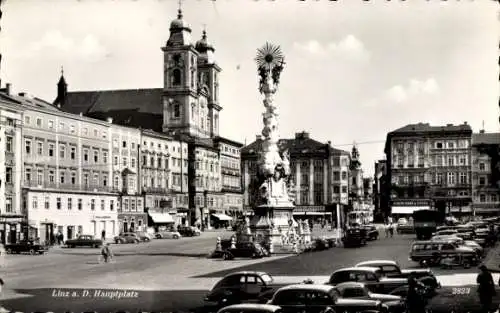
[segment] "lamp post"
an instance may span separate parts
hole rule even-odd
[[[208,190],[204,190],[203,192],[204,198],[204,207],[207,211],[207,228],[209,229],[210,220],[209,215],[210,217],[210,213],[208,207]],[[205,227],[203,212],[202,213],[202,227],[204,231]]]

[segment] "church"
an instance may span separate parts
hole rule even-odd
[[[243,144],[220,136],[219,131],[222,107],[219,102],[219,76],[221,69],[217,64],[214,57],[215,47],[209,43],[205,29],[199,41],[193,42],[191,28],[183,18],[182,10],[179,9],[177,18],[170,23],[170,35],[162,49],[164,57],[164,77],[163,88],[119,90],[69,91],[67,83],[62,76],[58,84],[58,90],[54,105],[67,112],[103,120],[110,120],[119,125],[163,134],[188,145],[184,156],[177,160],[179,164],[172,164],[171,171],[178,175],[180,188],[168,192],[185,194],[188,223],[192,225],[201,221],[210,224],[210,216],[226,221],[229,220],[228,215],[236,216],[242,212],[242,197],[240,159],[240,150]],[[142,158],[138,158],[141,163],[138,169],[144,169],[146,161],[142,162]],[[144,141],[140,150],[147,148]],[[143,188],[142,194],[146,194],[148,190]]]

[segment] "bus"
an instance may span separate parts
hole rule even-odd
[[[444,218],[443,214],[440,211],[432,209],[424,209],[420,210],[414,211],[412,215],[414,224],[414,229],[418,240],[423,240],[432,238],[432,233],[436,232],[437,226],[443,222]]]
[[[354,224],[363,225],[373,223],[373,212],[371,211],[364,211],[358,210],[360,211],[352,211],[347,214],[347,224],[350,225]]]

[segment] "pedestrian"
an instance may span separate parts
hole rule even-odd
[[[425,312],[426,305],[425,300],[423,296],[423,291],[425,290],[425,286],[417,280],[413,274],[408,277],[408,291],[407,295],[406,300],[407,309],[409,313],[421,313]]]
[[[108,243],[104,245],[101,251],[101,254],[106,264],[107,263],[112,259],[112,252],[110,247],[110,243]]]
[[[385,231],[385,237],[388,238],[389,236],[389,226],[388,222],[386,222],[384,227]]]
[[[59,236],[60,241],[60,245],[64,244],[64,236],[61,232]]]
[[[394,230],[392,222],[389,224],[389,230],[388,228],[390,236],[392,239],[394,232]]]
[[[103,243],[105,241],[106,235],[106,231],[104,230],[102,230],[101,236]]]
[[[492,298],[496,293],[493,278],[487,267],[484,264],[479,267],[480,271],[477,277],[476,281],[479,286],[478,287],[477,291],[479,295],[479,299],[481,304],[481,312],[488,313],[492,311],[491,306],[492,308]]]

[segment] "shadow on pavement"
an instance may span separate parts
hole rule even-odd
[[[172,291],[149,291],[117,289],[89,289],[45,288],[43,289],[18,289],[13,291],[19,294],[31,295],[29,298],[25,297],[7,299],[1,301],[1,306],[12,312],[16,311],[25,312],[87,312],[91,311],[104,312],[115,312],[120,311],[137,312],[141,311],[152,312],[172,312],[185,313],[192,312],[203,313],[212,311],[210,307],[205,307],[203,299],[207,292],[206,290]]]
[[[172,256],[179,257],[200,258],[207,258],[210,253],[209,252],[203,253],[188,253],[154,252],[117,252],[119,253],[114,253],[112,254],[116,257],[139,256]],[[100,253],[65,253],[66,255],[89,256],[96,256],[96,257],[100,255]]]

